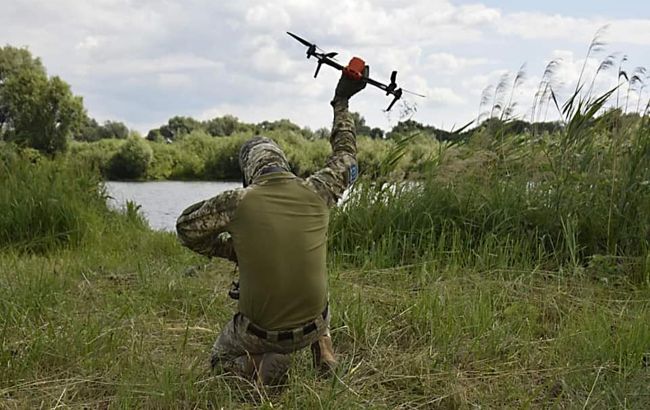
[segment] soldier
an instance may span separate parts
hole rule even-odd
[[[341,75],[331,104],[334,111],[333,129],[330,140],[333,151],[324,168],[304,180],[293,174],[283,151],[270,139],[258,136],[244,143],[238,156],[243,178],[243,188],[224,192],[214,198],[197,203],[186,209],[177,220],[177,233],[183,245],[205,256],[226,258],[238,263],[240,272],[238,311],[230,322],[224,326],[213,347],[211,365],[266,384],[279,384],[284,378],[290,365],[289,354],[311,345],[315,365],[322,371],[333,370],[336,362],[329,330],[330,314],[327,287],[326,252],[329,208],[335,206],[345,190],[358,176],[354,121],[348,110],[348,99],[365,87],[366,82]],[[363,75],[369,75],[367,66]]]

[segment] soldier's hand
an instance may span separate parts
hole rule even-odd
[[[338,82],[335,92],[334,101],[346,101],[366,87],[366,82],[362,79],[356,80],[351,78],[344,74],[342,74]],[[363,78],[369,78],[369,66],[365,65],[363,73]]]

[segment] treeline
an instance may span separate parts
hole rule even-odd
[[[131,137],[127,139],[105,139],[94,142],[73,142],[65,155],[72,160],[80,160],[98,170],[106,179],[149,180],[169,179],[180,180],[240,180],[238,157],[239,148],[244,141],[254,135],[254,131],[236,132],[229,136],[216,138],[199,129],[178,138],[172,143],[158,141],[154,142],[138,137]],[[276,141],[283,149],[295,174],[301,176],[309,175],[324,166],[331,149],[327,139],[307,139],[298,131],[280,127],[263,133]],[[409,137],[409,144],[403,155],[392,166],[391,174],[397,179],[417,177],[427,163],[437,157],[440,144],[426,136],[414,135]],[[388,154],[399,144],[399,140],[378,140],[360,135],[357,141],[359,167],[365,175],[376,175],[390,159]]]
[[[331,131],[326,128],[315,130],[299,126],[286,119],[256,123],[246,123],[231,115],[200,121],[190,117],[175,116],[158,128],[150,130],[144,138],[119,121],[107,121],[101,124],[87,115],[82,98],[73,95],[68,84],[58,77],[49,77],[39,58],[33,57],[27,49],[6,46],[0,49],[0,141],[9,142],[21,147],[32,148],[48,156],[61,155],[83,159],[109,179],[239,179],[237,152],[243,140],[262,133],[276,140],[285,149],[295,174],[306,175],[322,167],[329,152],[328,138]],[[400,122],[388,132],[368,126],[361,115],[353,113],[358,136],[360,167],[366,174],[376,175],[384,162],[392,160],[386,156],[399,141],[409,137],[410,143],[401,159],[393,164],[392,173],[396,178],[417,177],[428,162],[435,158],[441,141],[457,142],[468,138],[481,127],[473,130],[453,133],[411,120]],[[557,124],[541,124],[548,131],[556,130]],[[521,123],[518,132],[529,131],[528,123]]]

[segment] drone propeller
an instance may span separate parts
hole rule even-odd
[[[390,79],[390,83],[386,88],[386,95],[393,94],[397,87],[396,81],[397,71],[393,71],[391,74]]]
[[[311,50],[312,46],[315,50],[316,45],[309,42],[294,34],[290,32],[287,32],[288,36],[289,35],[304,45],[310,48]]]
[[[322,66],[323,63],[320,59],[317,64],[317,66],[316,70],[314,74],[314,78],[316,78]]]

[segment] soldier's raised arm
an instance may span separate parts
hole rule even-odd
[[[185,209],[177,220],[176,226],[178,237],[183,245],[196,252],[209,257],[220,257],[236,262],[236,256],[228,230],[228,225],[232,219],[235,211],[246,191],[245,189],[235,189],[237,190],[226,191],[208,200],[199,202]]]
[[[364,88],[366,84],[364,80],[353,80],[343,73],[337,85],[334,98],[331,103],[334,113],[333,126],[330,141],[332,152],[328,158],[325,167],[308,177],[306,181],[309,187],[319,194],[324,201],[331,207],[336,205],[346,188],[352,184],[358,176],[358,166],[356,158],[357,151],[356,144],[356,132],[353,118],[348,109],[349,99]],[[364,70],[364,76],[368,78],[369,70],[367,65]]]

